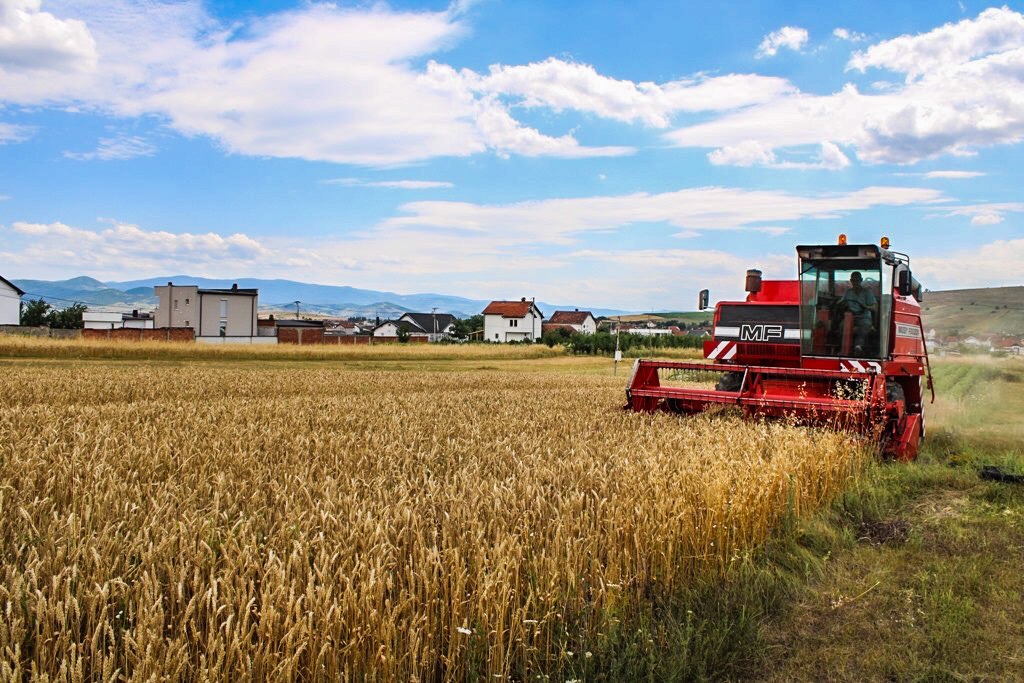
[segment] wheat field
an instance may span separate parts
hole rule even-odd
[[[624,378],[556,373],[362,371],[297,364],[290,368],[173,363],[7,362],[0,372],[0,613],[0,678],[54,680],[523,680],[554,672],[572,672],[613,636],[630,609],[669,594],[699,577],[721,573],[767,537],[783,516],[817,508],[857,476],[866,454],[843,435],[711,416],[692,419],[622,412]]]

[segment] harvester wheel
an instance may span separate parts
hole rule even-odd
[[[716,385],[716,391],[722,391],[735,392],[740,390],[743,377],[743,373],[732,371],[724,373],[719,379]]]

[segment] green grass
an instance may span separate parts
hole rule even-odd
[[[929,420],[932,432],[917,463],[876,466],[861,486],[849,492],[814,524],[828,529],[824,544],[820,533],[797,533],[797,544],[818,547],[819,555],[807,582],[799,586],[781,611],[765,621],[756,649],[762,654],[761,662],[746,673],[764,680],[902,680],[915,681],[1016,680],[1024,669],[1024,605],[1020,575],[1024,550],[1024,486],[979,480],[978,471],[983,464],[999,465],[1009,471],[1024,472],[1024,454],[1021,450],[1024,362],[977,360],[942,363],[936,366],[937,406]]]

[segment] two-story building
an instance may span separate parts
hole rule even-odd
[[[26,293],[6,279],[0,276],[0,325],[20,325],[21,303],[21,297]]]
[[[516,341],[536,341],[541,337],[542,331],[543,315],[532,300],[523,298],[519,301],[493,301],[483,310],[484,322],[484,339],[489,341],[502,343]]]
[[[159,303],[153,315],[156,328],[178,328],[183,327],[195,329],[197,341],[205,338],[209,340],[218,339],[241,341],[248,341],[258,336],[257,325],[258,289],[241,289],[236,284],[228,289],[202,289],[193,285],[177,285],[170,282],[165,286],[154,287]]]

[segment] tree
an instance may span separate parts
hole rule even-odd
[[[49,317],[51,310],[51,306],[43,299],[41,298],[36,300],[30,301],[24,304],[21,314],[21,325],[28,326],[44,326],[49,324]]]
[[[397,327],[397,338],[399,343],[408,343],[411,336],[408,326],[400,324]]]
[[[481,313],[465,319],[457,319],[453,325],[453,332],[452,336],[459,339],[466,339],[471,333],[483,328],[484,324],[484,317]]]
[[[83,313],[88,309],[85,305],[80,303],[76,303],[61,310],[52,310],[47,317],[47,321],[51,328],[60,329],[81,329],[83,326]]]

